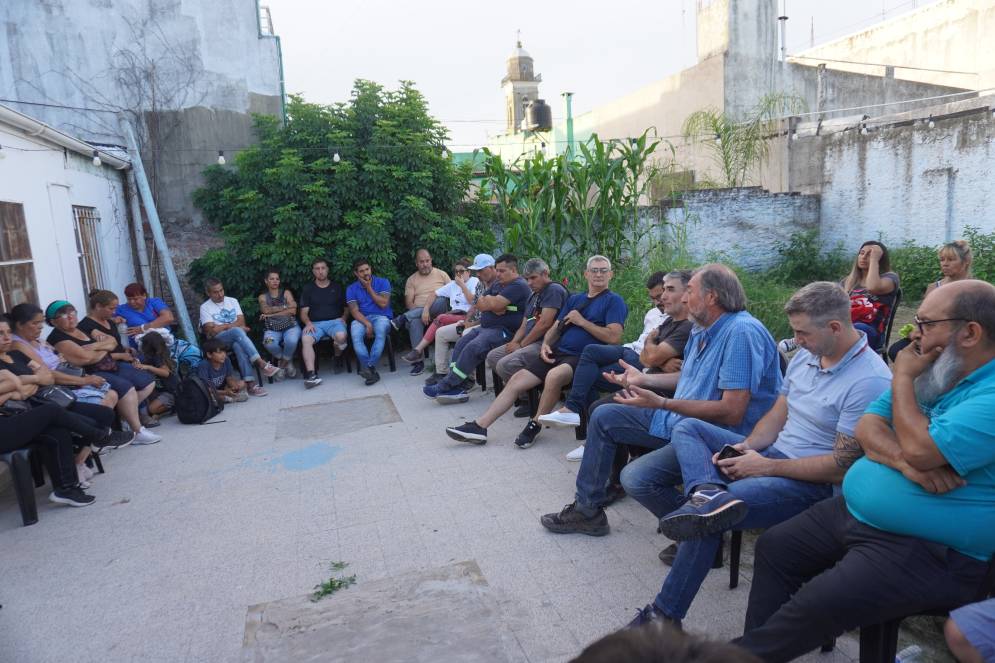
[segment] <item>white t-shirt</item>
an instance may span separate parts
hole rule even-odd
[[[471,305],[457,282],[454,280],[435,290],[436,297],[447,297],[450,301],[451,310],[467,312]],[[467,289],[471,292],[475,292],[479,279],[476,277],[470,277],[466,282]]]
[[[213,300],[209,299],[200,306],[200,324],[202,328],[206,323],[222,324],[227,324],[234,323],[238,315],[244,315],[237,299],[225,296],[221,304],[215,303]]]
[[[642,334],[634,341],[624,346],[631,349],[638,354],[640,354],[650,333],[654,332],[659,326],[670,317],[661,311],[655,306],[651,307],[644,316],[644,324]]]

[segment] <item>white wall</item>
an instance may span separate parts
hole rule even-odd
[[[0,124],[0,201],[22,204],[27,226],[40,305],[44,307],[53,300],[66,298],[82,311],[85,306],[85,295],[76,250],[72,204],[96,208],[100,217],[99,230],[104,286],[122,296],[124,286],[136,279],[129,232],[128,215],[120,172],[108,166],[93,167],[90,159],[23,135],[19,131]]]

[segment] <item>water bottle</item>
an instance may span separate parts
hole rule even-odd
[[[895,663],[920,663],[925,660],[922,649],[920,646],[913,644],[898,652],[895,659]]]
[[[129,328],[127,323],[123,321],[117,324],[117,328],[119,337],[123,340],[128,338],[128,328]]]
[[[782,353],[788,353],[794,350],[798,347],[797,344],[793,338],[789,338],[781,340],[778,344],[778,350]]]

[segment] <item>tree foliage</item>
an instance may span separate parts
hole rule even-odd
[[[205,171],[205,183],[193,198],[208,220],[220,228],[225,247],[211,250],[192,264],[189,275],[192,286],[199,291],[206,276],[222,277],[227,290],[253,309],[254,295],[262,290],[262,272],[270,266],[281,269],[284,283],[296,291],[311,278],[310,265],[314,258],[327,257],[332,277],[344,283],[352,280],[351,262],[359,256],[369,258],[376,273],[389,279],[399,294],[405,277],[414,271],[414,250],[428,246],[437,265],[447,270],[458,257],[493,248],[489,207],[469,196],[470,167],[456,168],[443,151],[446,130],[428,114],[426,101],[410,82],[402,82],[398,90],[387,90],[372,81],[357,80],[349,102],[326,107],[290,97],[286,125],[270,115],[254,118],[259,144],[236,155],[233,169],[214,165]]]

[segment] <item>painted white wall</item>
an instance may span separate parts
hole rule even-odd
[[[107,165],[94,166],[89,158],[72,152],[66,152],[50,143],[29,137],[15,129],[0,123],[0,201],[23,204],[32,255],[40,305],[44,307],[53,300],[66,298],[82,311],[85,307],[85,296],[76,249],[72,205],[95,207],[100,217],[99,236],[104,286],[122,296],[124,286],[136,280],[136,270],[132,255],[128,217],[121,172]]]

